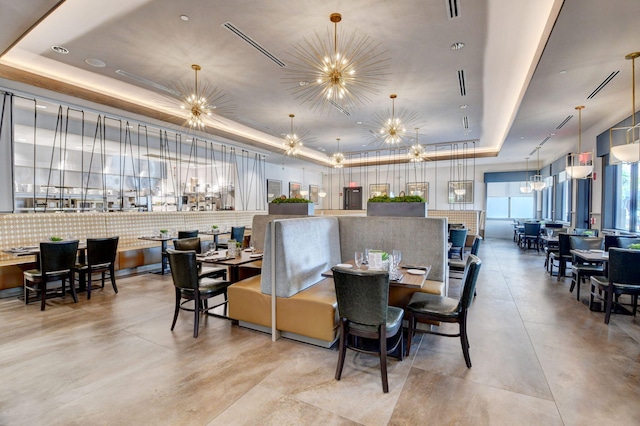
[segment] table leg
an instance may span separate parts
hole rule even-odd
[[[161,243],[161,260],[162,258],[161,265],[161,274],[164,276],[167,265],[167,261],[168,261],[167,257],[167,253],[166,253],[168,245],[167,242],[169,240],[162,240]]]

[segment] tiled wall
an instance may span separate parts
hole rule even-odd
[[[469,230],[469,234],[478,234],[480,229],[484,227],[481,224],[481,220],[482,212],[469,210],[467,211],[443,210],[428,210],[428,217],[437,217],[439,218],[444,217],[448,218],[448,223],[463,223]]]

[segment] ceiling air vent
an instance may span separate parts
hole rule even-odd
[[[460,95],[462,96],[466,96],[466,86],[465,75],[464,70],[459,70],[458,72],[458,76],[460,91]]]
[[[124,70],[119,69],[114,72],[119,75],[124,76],[139,82],[176,96],[180,97],[181,95],[180,93],[166,86],[152,81],[145,78],[128,72]]]
[[[350,112],[345,109],[334,101],[330,99],[329,102],[331,104],[339,111],[345,115],[348,116],[352,115],[350,113]]]
[[[445,4],[447,11],[447,15],[449,19],[451,19],[459,17],[459,0],[445,0]]]
[[[463,127],[465,130],[469,129],[468,117],[467,116],[463,116],[465,117],[462,117],[462,123]]]
[[[558,130],[560,129],[568,122],[573,118],[573,115],[568,115],[556,128],[556,130]]]
[[[588,97],[587,95],[587,99],[591,99],[595,97],[610,81],[618,75],[620,71],[614,71],[607,77],[605,79]]]
[[[228,21],[221,25],[257,50],[277,65],[283,69],[286,65],[286,64],[247,35],[240,30],[233,24]]]
[[[548,136],[548,137],[545,138],[539,145],[540,147],[544,145],[547,141],[551,139],[552,138]]]

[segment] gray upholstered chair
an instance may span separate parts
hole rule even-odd
[[[446,322],[459,324],[459,334],[449,334],[428,330],[423,332],[437,335],[451,337],[460,337],[463,354],[467,367],[471,369],[471,364],[469,352],[469,344],[467,334],[467,311],[473,300],[473,296],[481,263],[480,259],[474,255],[470,255],[467,259],[463,280],[463,287],[461,296],[459,300],[443,296],[419,292],[414,293],[406,309],[409,328],[406,355],[410,353],[411,342],[415,331],[417,322]]]
[[[637,267],[640,262],[640,250],[614,248],[609,249],[608,272],[608,277],[602,276],[590,276],[591,287],[590,306],[593,307],[596,298],[603,299],[602,294],[604,291],[605,311],[605,324],[609,323],[614,304],[619,305],[619,296],[625,294],[632,296],[633,315],[636,316],[638,297],[640,293],[640,269]]]
[[[461,259],[463,259],[463,252],[466,240],[468,229],[451,229],[449,232],[449,240],[452,245],[449,251],[449,258],[452,258],[453,255],[457,256]]]
[[[106,277],[110,278],[114,292],[118,294],[115,278],[115,265],[119,236],[106,238],[93,238],[87,239],[86,262],[75,264],[74,272],[86,276],[86,282],[87,300],[91,299],[92,283],[92,275],[95,273],[101,273],[101,288],[104,288]]]
[[[579,302],[580,299],[580,284],[586,281],[587,278],[593,275],[602,275],[604,271],[602,262],[591,263],[579,261],[579,259],[574,256],[572,259],[572,280],[570,288],[570,292],[573,292],[574,288],[576,289],[576,297]],[[570,236],[570,248],[573,250],[604,250],[604,238],[581,236]]]
[[[226,267],[212,266],[205,266],[202,262],[198,262],[198,274],[199,278],[207,277],[212,278],[221,278],[225,280],[227,279],[227,271]],[[198,237],[193,237],[189,238],[174,240],[174,246],[176,250],[183,251],[187,251],[192,250],[196,252],[196,254],[201,254],[202,248],[201,239]]]
[[[222,279],[202,278],[198,278],[198,269],[195,251],[180,251],[168,249],[167,253],[170,263],[172,276],[175,288],[175,307],[173,320],[171,330],[174,329],[180,310],[184,310],[194,312],[194,338],[198,338],[199,320],[200,313],[204,313],[209,315],[218,316],[209,312],[211,310],[219,306],[224,306],[224,318],[226,318],[227,310],[227,287],[232,284]],[[208,307],[208,299],[220,295],[224,295],[224,302]],[[185,308],[185,304],[191,301],[194,301],[194,308]]]
[[[387,364],[387,354],[396,351],[401,361],[403,356],[402,333],[403,309],[396,307],[388,306],[389,282],[388,271],[365,271],[333,267],[333,274],[337,300],[340,329],[339,358],[335,376],[336,380],[340,380],[344,363],[347,348],[364,353],[374,353],[379,355],[383,392],[388,393]],[[372,339],[371,344],[367,345],[365,339]],[[387,339],[390,339],[390,347],[387,346]]]
[[[460,259],[449,259],[448,261],[449,271],[452,272],[464,273],[466,265],[466,260]],[[479,235],[475,235],[470,254],[478,255],[480,245],[483,239]]]
[[[52,242],[41,242],[39,256],[39,269],[34,269],[23,271],[23,287],[25,304],[29,304],[29,296],[32,291],[40,295],[41,301],[41,310],[45,310],[47,295],[51,297],[61,297],[65,296],[66,284],[68,280],[72,296],[75,303],[78,301],[73,278],[73,270],[79,243],[77,239],[72,241]],[[61,280],[61,287],[51,288],[46,284],[51,282]]]

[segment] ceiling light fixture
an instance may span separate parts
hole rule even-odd
[[[425,152],[423,147],[419,143],[419,128],[416,128],[416,137],[414,145],[410,147],[408,152],[409,162],[420,162],[424,161]]]
[[[337,138],[338,150],[331,157],[331,164],[333,168],[343,168],[344,166],[345,157],[343,153],[340,152],[340,138]]]
[[[290,120],[290,126],[289,133],[285,135],[283,146],[285,150],[285,154],[289,156],[296,156],[303,144],[301,138],[294,132],[293,127],[293,120],[295,116],[294,114],[289,114]]]
[[[106,63],[103,61],[99,59],[93,58],[87,58],[89,59],[85,59],[85,63],[86,63],[91,66],[95,67],[102,68],[106,66]]]
[[[450,46],[451,50],[460,50],[464,48],[465,46],[466,45],[462,42],[455,42]]]
[[[349,37],[345,37],[343,32],[338,33],[338,24],[342,18],[340,13],[332,13],[329,20],[334,24],[333,35],[327,30],[327,38],[322,38],[316,31],[314,39],[304,38],[302,43],[296,44],[290,54],[291,60],[286,68],[283,68],[287,74],[284,80],[291,86],[290,90],[297,99],[304,103],[308,103],[315,110],[333,110],[328,106],[337,105],[344,110],[358,108],[371,101],[366,95],[378,94],[378,86],[385,84],[386,71],[390,66],[390,58],[385,58],[386,50],[381,50],[381,44],[375,42],[365,35],[359,35],[355,32]],[[299,85],[301,81],[309,82],[309,85]]]
[[[535,148],[537,152],[537,174],[531,177],[530,182],[531,186],[534,190],[539,191],[545,188],[546,184],[544,180],[544,178],[540,173],[540,168],[539,151],[541,147],[539,146]]]
[[[528,165],[529,157],[526,157],[526,174],[525,181],[524,181],[520,183],[520,187],[519,189],[520,193],[527,194],[532,192],[532,189],[531,182],[529,182],[528,169]]]
[[[571,178],[580,179],[585,178],[591,174],[593,170],[593,151],[586,152],[582,152],[581,147],[581,119],[582,109],[586,108],[583,106],[578,106],[574,108],[578,111],[579,115],[578,146],[578,152],[568,154],[566,158],[566,165],[565,170]]]
[[[625,59],[632,61],[632,102],[631,125],[610,129],[610,164],[622,163],[634,163],[640,161],[640,123],[636,124],[635,93],[635,59],[640,56],[640,52],[634,52],[625,56]],[[626,143],[614,146],[614,131],[624,131],[626,134]],[[616,139],[623,139],[621,137]]]
[[[180,82],[170,84],[172,90],[179,94],[178,99],[180,103],[180,109],[186,111],[186,123],[191,129],[202,130],[210,124],[209,120],[214,120],[214,115],[230,115],[234,107],[231,105],[226,97],[218,87],[213,87],[208,83],[199,84],[198,73],[201,69],[200,65],[194,64],[190,66],[196,74],[193,87]]]
[[[66,48],[62,46],[54,45],[50,48],[55,52],[61,54],[68,54],[70,51]]]
[[[381,138],[385,144],[394,145],[400,144],[408,135],[405,127],[412,125],[415,121],[418,115],[401,108],[396,115],[395,105],[396,93],[389,96],[392,101],[392,109],[385,115],[375,113],[372,124],[368,126],[369,133],[374,135],[376,140]]]

